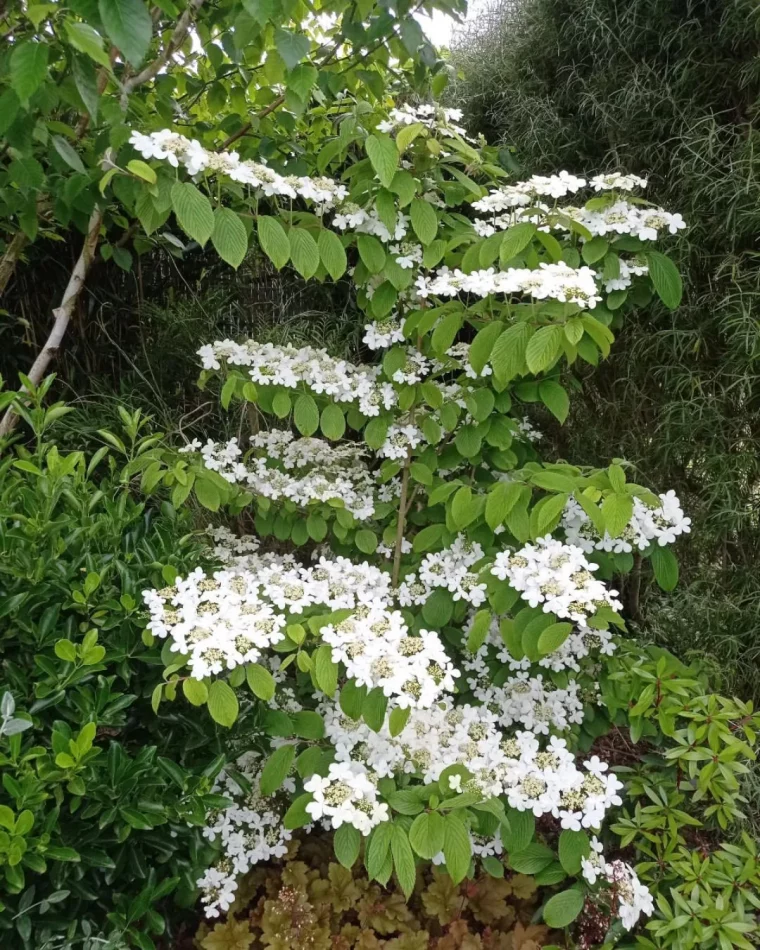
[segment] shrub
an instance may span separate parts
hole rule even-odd
[[[179,696],[236,732],[230,744],[236,758],[220,775],[215,792],[236,802],[211,817],[208,832],[220,856],[199,881],[209,917],[230,911],[245,870],[286,854],[295,830],[312,824],[334,830],[334,857],[346,869],[361,861],[371,882],[396,884],[409,899],[431,862],[444,868],[455,888],[482,871],[501,880],[507,871],[533,877],[542,921],[565,946],[689,946],[704,938],[745,949],[757,927],[747,906],[753,858],[729,908],[707,887],[696,896],[684,871],[663,873],[663,863],[690,847],[683,827],[712,836],[741,817],[739,782],[751,760],[757,718],[750,707],[708,694],[703,679],[663,652],[647,652],[625,637],[615,578],[653,576],[664,591],[676,586],[679,567],[669,545],[690,528],[674,492],[656,494],[634,481],[621,460],[597,469],[539,459],[539,433],[525,415],[536,402],[564,422],[578,362],[595,367],[629,314],[656,294],[670,309],[679,306],[682,282],[670,260],[650,244],[663,231],[680,231],[683,219],[631,196],[645,182],[619,172],[586,180],[565,174],[508,185],[496,151],[466,139],[454,112],[404,106],[378,121],[359,109],[340,133],[351,184],[288,178],[232,155],[219,156],[176,133],[133,134],[132,141],[147,160],[166,150],[180,168],[214,170],[217,199],[256,212],[259,241],[278,267],[290,261],[301,274],[340,277],[353,259],[358,302],[369,314],[364,343],[383,354],[377,365],[353,364],[311,347],[220,341],[201,347],[202,385],[220,384],[222,406],[250,406],[250,441],[189,443],[179,455],[157,446],[127,466],[149,491],[163,484],[178,504],[193,493],[200,504],[245,513],[257,537],[216,533],[219,573],[199,570],[146,593],[150,633],[164,640],[165,679],[154,694],[162,704]],[[266,177],[270,215],[228,183],[228,176],[255,187]],[[723,877],[735,844],[729,838],[716,849],[709,876]],[[219,929],[220,940],[250,939],[245,923]],[[608,766],[642,763],[625,786]],[[579,208],[558,200],[590,188],[597,193]],[[293,193],[317,204],[320,215],[292,209]],[[625,936],[654,912],[646,938]],[[631,829],[651,821],[638,843],[632,848]],[[692,943],[682,943],[685,900]]]
[[[0,655],[3,726],[0,730],[0,927],[2,946],[32,948],[77,946],[97,937],[125,946],[150,948],[167,927],[166,897],[171,894],[185,904],[194,902],[197,873],[207,860],[201,831],[209,808],[220,803],[210,792],[220,762],[213,733],[183,712],[156,718],[150,706],[150,680],[160,658],[140,640],[144,625],[140,607],[142,589],[183,572],[203,554],[189,517],[158,498],[149,503],[135,499],[117,463],[104,449],[89,459],[80,452],[64,453],[46,437],[51,425],[67,411],[62,405],[41,406],[52,379],[32,393],[33,405],[19,408],[31,426],[36,444],[31,451],[20,445],[4,456],[0,470]]]

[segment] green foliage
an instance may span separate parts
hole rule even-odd
[[[89,936],[105,935],[132,947],[149,948],[171,923],[166,898],[192,903],[198,871],[206,864],[200,831],[209,810],[221,802],[209,792],[221,760],[213,763],[213,737],[187,715],[156,719],[150,708],[151,671],[159,660],[140,610],[141,590],[197,562],[200,549],[187,518],[166,502],[147,504],[136,499],[105,449],[90,459],[80,452],[64,453],[44,436],[57,407],[40,407],[49,382],[33,395],[36,405],[22,409],[37,434],[36,448],[6,453],[0,465],[0,646],[4,688],[0,734],[0,941],[10,947],[77,946]]]
[[[708,654],[730,689],[758,698],[757,607],[760,597],[755,567],[760,537],[754,493],[760,454],[755,416],[758,398],[757,337],[758,277],[755,242],[759,222],[757,131],[751,119],[760,88],[755,56],[760,20],[746,0],[698,0],[680,5],[661,0],[631,0],[623,5],[607,0],[497,0],[458,37],[452,59],[461,72],[454,96],[471,120],[471,128],[505,144],[504,160],[544,172],[561,166],[578,173],[603,167],[649,175],[648,198],[679,209],[688,223],[688,241],[681,242],[674,255],[684,276],[684,300],[673,317],[659,308],[643,309],[598,374],[588,377],[561,439],[561,452],[601,461],[618,454],[677,492],[695,523],[695,540],[686,553],[677,607],[643,592],[642,611],[652,635],[683,653]],[[633,587],[630,606],[635,615],[638,606]],[[652,277],[667,279],[656,264]]]

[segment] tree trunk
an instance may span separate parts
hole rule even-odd
[[[50,363],[57,354],[77,303],[83,291],[86,279],[94,258],[100,235],[100,229],[103,217],[103,211],[96,207],[90,218],[88,228],[80,254],[73,269],[59,306],[53,311],[54,321],[50,334],[27,375],[33,386],[38,386],[46,374]],[[9,435],[15,427],[19,418],[12,410],[8,410],[0,423],[0,438]]]

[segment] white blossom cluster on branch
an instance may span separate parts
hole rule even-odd
[[[480,581],[478,574],[471,571],[471,567],[483,559],[483,550],[478,543],[468,541],[463,535],[459,535],[453,544],[439,552],[427,554],[423,559],[417,571],[406,576],[397,591],[398,602],[403,606],[422,606],[435,589],[441,588],[450,592],[455,600],[464,600],[476,608],[486,600],[486,585]]]
[[[591,886],[601,882],[605,885],[613,914],[619,917],[625,930],[632,930],[638,922],[642,914],[649,916],[654,912],[654,901],[648,888],[642,884],[633,868],[622,860],[607,861],[602,854],[603,846],[594,835],[591,840],[591,851],[588,857],[583,859],[581,869],[584,878]]]
[[[392,108],[389,113],[389,119],[381,121],[378,126],[379,131],[390,133],[394,132],[403,127],[419,124],[431,131],[447,134],[455,134],[467,139],[466,130],[458,124],[463,118],[462,110],[455,108],[446,108],[428,104],[415,106],[404,104],[399,107]]]
[[[575,545],[564,543],[548,535],[533,544],[529,543],[515,553],[499,552],[490,572],[500,579],[508,581],[532,607],[543,605],[544,612],[553,613],[559,618],[572,620],[581,627],[586,627],[589,620],[601,606],[615,611],[623,608],[617,597],[618,591],[609,589],[591,573],[599,566],[588,561],[583,550]]]
[[[379,380],[380,367],[353,364],[345,360],[332,358],[325,350],[308,346],[298,347],[289,344],[282,346],[250,340],[241,344],[228,339],[205,345],[197,351],[204,369],[219,370],[224,365],[245,368],[254,383],[295,389],[303,386],[318,394],[324,394],[339,403],[355,403],[363,414],[372,417],[395,406],[396,395],[391,384]]]
[[[629,523],[619,536],[613,538],[606,531],[603,537],[599,535],[585,511],[573,498],[569,499],[562,517],[562,524],[567,542],[580,548],[587,553],[597,550],[619,553],[641,551],[653,544],[664,546],[674,543],[678,537],[691,532],[691,519],[685,516],[679,500],[674,490],[659,495],[661,505],[652,508],[636,496],[633,500],[633,512]]]

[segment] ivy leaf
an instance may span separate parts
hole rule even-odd
[[[412,227],[417,236],[423,245],[428,245],[435,239],[438,229],[438,218],[431,204],[426,200],[419,198],[414,198],[411,203],[410,211]]]
[[[467,874],[470,866],[471,858],[471,843],[469,834],[463,821],[454,813],[448,813],[444,819],[444,839],[443,850],[447,872],[455,884],[459,884]]]
[[[398,167],[399,159],[399,152],[395,142],[388,135],[377,133],[368,137],[365,144],[366,151],[375,172],[382,185],[388,188],[390,187]]]
[[[307,436],[312,436],[318,429],[320,420],[319,411],[315,401],[311,395],[307,394],[302,394],[297,400],[295,404],[294,415],[294,421],[297,428],[302,435]]]
[[[649,271],[649,276],[656,291],[661,300],[669,309],[674,310],[680,305],[683,293],[683,286],[681,277],[674,263],[665,255],[657,251],[647,251],[646,255]]]
[[[21,43],[14,47],[10,57],[10,78],[11,86],[21,102],[25,104],[47,77],[48,63],[48,45],[29,40]]]
[[[361,836],[360,832],[352,825],[344,822],[336,831],[333,838],[333,843],[335,855],[340,864],[347,868],[351,868],[356,861],[360,850]]]
[[[223,680],[216,679],[209,686],[207,703],[209,712],[215,722],[226,727],[231,727],[237,719],[239,708],[237,697],[234,690]]]
[[[337,281],[345,272],[347,268],[347,259],[344,247],[340,239],[332,230],[325,228],[320,231],[317,242],[320,258],[325,268],[332,278]]]
[[[260,246],[278,270],[282,268],[288,261],[290,257],[290,244],[286,233],[279,221],[272,216],[259,216],[257,220],[257,230]]]
[[[308,37],[303,34],[297,34],[282,28],[276,28],[275,33],[275,42],[276,48],[289,70],[294,69],[308,53],[311,45]]]
[[[547,901],[543,911],[544,922],[553,929],[562,929],[574,921],[580,913],[584,904],[584,895],[580,889],[569,889],[556,894]]]
[[[248,237],[245,227],[237,214],[229,208],[219,206],[214,213],[214,229],[210,239],[220,258],[237,270],[245,257],[248,247]]]
[[[99,0],[98,8],[101,20],[108,36],[114,45],[134,68],[141,64],[150,45],[153,29],[153,23],[149,12],[142,0]]]
[[[292,743],[277,748],[268,759],[262,771],[260,779],[260,791],[263,796],[270,796],[281,787],[291,769],[295,756],[295,747]]]
[[[214,214],[208,198],[200,192],[196,186],[189,182],[177,182],[172,186],[171,193],[172,207],[178,222],[183,231],[203,248],[214,231],[215,223]]]

